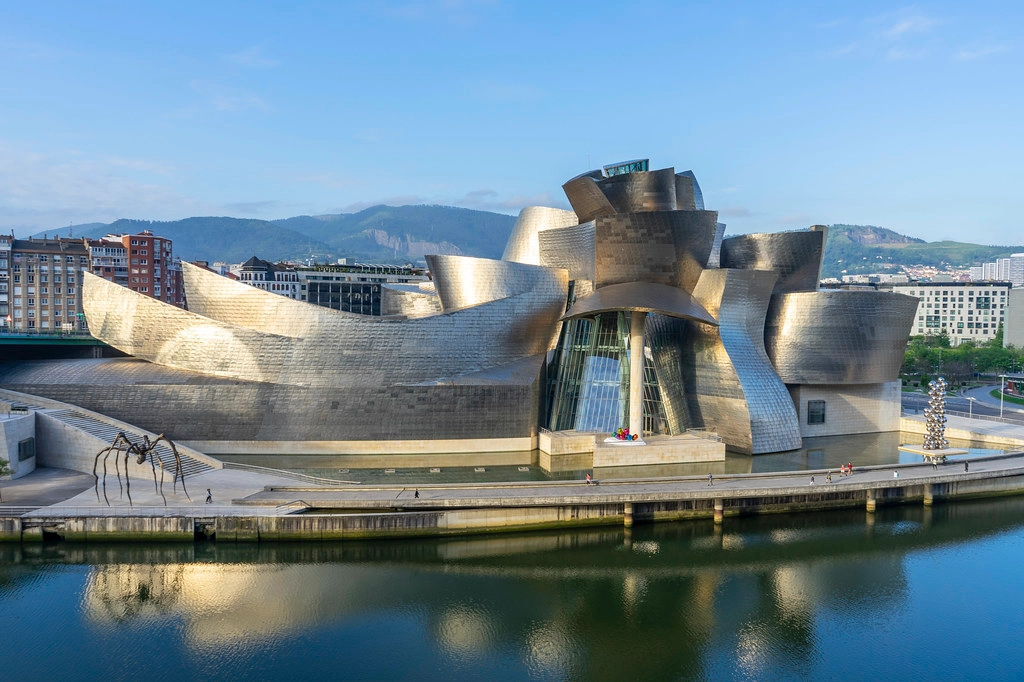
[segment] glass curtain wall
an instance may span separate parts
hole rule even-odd
[[[602,313],[594,318],[574,319],[566,322],[549,373],[549,393],[548,427],[552,430],[573,430],[610,433],[628,425],[629,395],[629,313]],[[665,417],[656,377],[645,347],[644,390],[644,432],[664,432]]]

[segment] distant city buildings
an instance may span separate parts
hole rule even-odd
[[[429,280],[424,269],[404,266],[357,264],[320,265],[304,267],[281,263],[274,264],[254,256],[234,269],[240,281],[256,288],[290,298],[341,311],[369,315],[382,315],[382,286],[390,284],[414,284]]]
[[[67,238],[39,238],[17,239],[9,235],[0,235],[0,327],[21,331],[83,331],[87,329],[81,303],[81,272],[89,272],[136,292],[179,307],[183,307],[180,264],[173,262],[172,241],[145,231],[134,235],[108,235],[98,240]]]
[[[1009,281],[1015,287],[1024,286],[1024,253],[1016,253],[1007,258],[1002,258],[992,262],[970,268],[970,281]]]

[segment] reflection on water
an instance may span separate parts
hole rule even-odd
[[[60,670],[62,679],[96,679],[115,669],[118,677],[145,673],[147,679],[282,679],[340,677],[351,679],[735,679],[965,677],[1011,678],[1024,664],[1017,641],[1024,631],[1018,607],[1024,600],[1015,571],[1024,556],[1024,497],[994,501],[883,509],[873,516],[857,511],[728,519],[722,528],[705,521],[640,527],[424,541],[251,545],[80,546],[61,544],[0,548],[0,626],[33,644],[12,660],[8,679],[39,678],[41,671]],[[955,648],[934,646],[936,631],[958,643]]]
[[[858,466],[923,462],[922,456],[899,452],[898,446],[905,443],[922,443],[922,435],[896,432],[866,434],[805,438],[800,449],[788,452],[751,456],[728,451],[724,462],[650,465],[629,467],[590,468],[590,456],[575,455],[565,458],[566,466],[546,471],[537,466],[488,466],[477,472],[474,467],[402,468],[347,468],[344,457],[286,455],[222,456],[227,460],[292,471],[328,479],[358,481],[362,483],[407,486],[428,483],[466,483],[499,481],[578,480],[591,473],[600,480],[679,476],[706,476],[708,472],[718,475],[818,469],[834,469],[851,462]],[[971,449],[970,457],[1003,452],[967,441],[950,441],[951,447]]]

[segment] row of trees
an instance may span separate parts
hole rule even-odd
[[[1024,350],[1014,347],[1004,348],[1001,326],[993,339],[983,343],[978,343],[972,340],[965,340],[955,347],[951,347],[949,338],[944,329],[940,335],[911,337],[901,371],[904,377],[915,382],[933,376],[943,375],[952,384],[959,384],[976,379],[982,375],[996,376],[1005,373],[1016,373],[1024,371]]]

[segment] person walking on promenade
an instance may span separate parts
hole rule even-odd
[[[713,486],[713,476],[710,472],[708,475],[708,486]]]
[[[898,479],[899,477],[899,473],[898,471],[894,471],[893,473],[893,477],[894,479]]]
[[[207,492],[207,494],[205,502],[207,504],[211,504],[212,502],[212,494],[210,489],[208,487]]]
[[[966,474],[969,470],[969,463],[970,462],[966,461],[964,463],[964,471]]]
[[[828,471],[826,480],[827,480],[828,483],[831,483],[832,481],[831,471]]]
[[[414,496],[414,498],[418,499],[420,496],[418,489],[415,489]]]
[[[810,485],[814,485],[815,481],[813,474],[810,478],[809,486]]]
[[[586,484],[589,485],[590,485],[592,481],[591,476],[589,473],[587,473],[585,479]]]
[[[847,463],[847,475],[852,475],[852,469],[853,471],[852,463],[851,461],[851,463]]]

